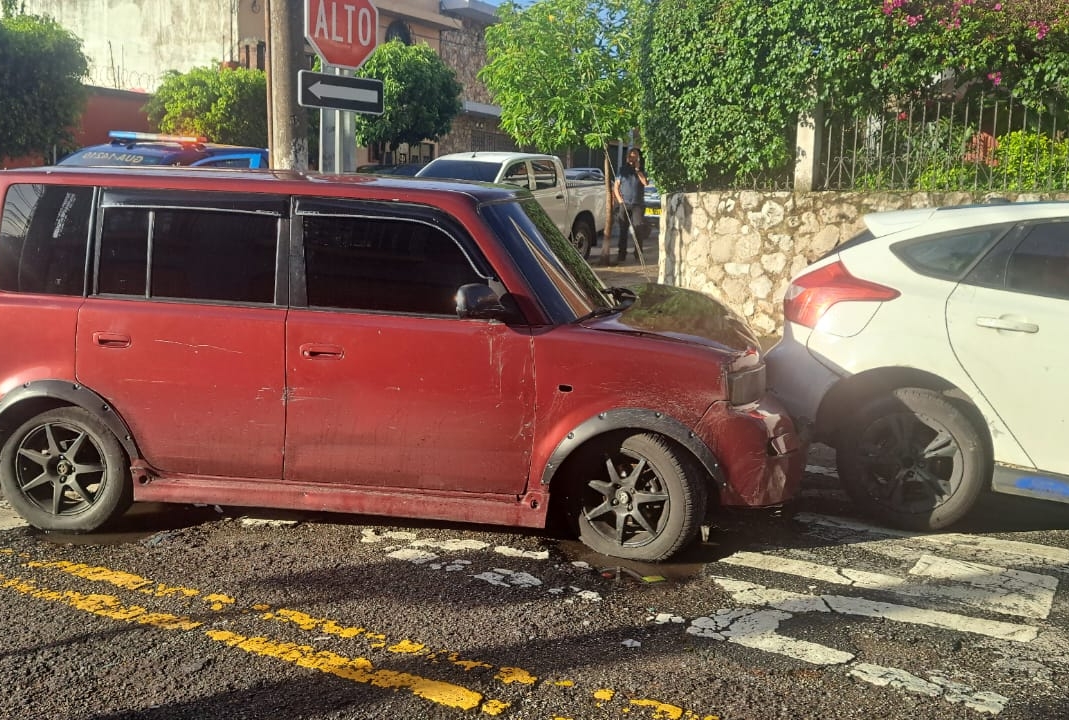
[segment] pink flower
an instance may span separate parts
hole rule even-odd
[[[905,111],[900,111],[897,117],[898,121],[903,121],[907,119],[908,115]]]
[[[993,8],[995,12],[1000,11],[1001,11],[1003,7],[1001,3],[996,3]]]
[[[1039,21],[1030,21],[1028,26],[1036,31],[1036,40],[1039,41],[1044,39],[1048,33],[1050,28],[1046,23]]]
[[[919,24],[924,18],[923,14],[919,15],[907,15],[906,20],[908,26],[913,27]]]
[[[1002,78],[1001,72],[995,71],[997,72],[992,72],[987,75],[987,78],[993,82],[993,84],[997,86],[1000,85]]]

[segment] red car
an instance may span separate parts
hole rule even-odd
[[[709,296],[655,284],[636,291],[606,289],[526,191],[464,183],[362,175],[318,176],[266,171],[54,167],[0,172],[0,331],[6,342],[0,361],[0,485],[12,506],[37,528],[73,532],[95,530],[139,500],[264,506],[541,527],[551,511],[565,513],[584,542],[600,553],[642,560],[664,560],[694,538],[710,507],[783,505],[797,491],[805,453],[790,419],[765,394],[765,367],[756,340],[743,321]]]

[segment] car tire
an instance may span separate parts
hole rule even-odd
[[[42,530],[78,533],[96,530],[125,512],[132,502],[132,483],[125,454],[117,439],[101,421],[89,412],[79,407],[64,407],[41,413],[21,425],[7,440],[0,451],[0,488],[11,506],[31,525]]]
[[[938,530],[957,522],[970,511],[991,476],[991,468],[980,432],[961,407],[935,391],[917,388],[903,388],[881,396],[864,405],[840,435],[836,443],[837,466],[844,489],[862,509],[879,520],[898,528],[914,531]]]
[[[706,506],[707,489],[704,474],[693,459],[661,436],[644,434],[618,434],[600,439],[586,449],[581,456],[575,481],[572,508],[580,541],[599,554],[631,560],[653,562],[667,559],[693,540],[699,529]]]
[[[571,242],[585,260],[590,256],[595,239],[595,229],[593,224],[588,218],[579,218],[573,225],[571,237]]]

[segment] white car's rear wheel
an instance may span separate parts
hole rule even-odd
[[[877,398],[862,407],[836,443],[838,469],[844,488],[859,506],[886,523],[908,530],[934,530],[946,527],[966,516],[992,474],[982,439],[971,419],[956,405],[935,391],[917,388],[902,388]]]

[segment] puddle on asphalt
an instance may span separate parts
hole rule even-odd
[[[700,577],[705,566],[723,556],[723,552],[715,543],[695,542],[667,562],[657,563],[644,563],[605,556],[594,552],[577,540],[556,540],[559,551],[568,562],[584,562],[608,579],[638,584],[683,583]]]
[[[607,578],[643,584],[668,583],[684,583],[701,577],[707,566],[744,548],[766,541],[777,528],[783,529],[789,521],[777,510],[749,510],[734,512],[725,512],[709,530],[707,539],[698,539],[666,562],[650,563],[624,560],[595,553],[576,539],[558,538],[554,541],[560,554],[569,562],[583,561]]]

